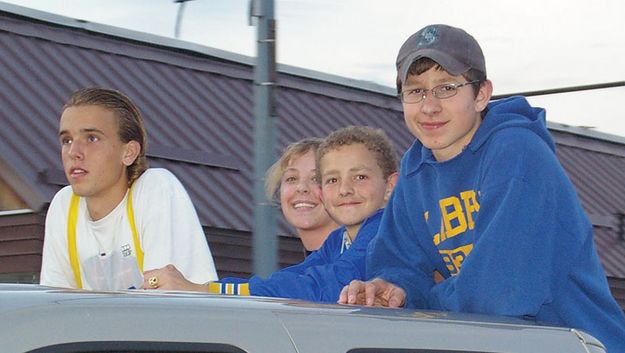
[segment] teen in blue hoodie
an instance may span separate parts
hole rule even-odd
[[[280,297],[302,299],[318,302],[335,302],[341,289],[352,280],[365,278],[365,262],[367,247],[376,234],[383,213],[381,208],[385,205],[396,182],[398,161],[391,142],[383,131],[370,128],[353,126],[338,130],[327,136],[319,147],[317,158],[324,206],[332,218],[343,225],[330,234],[319,250],[313,252],[301,263],[276,272],[266,279],[254,275],[248,280],[237,278],[228,278],[202,285],[189,282],[171,265],[161,269],[145,272],[144,288],[207,291],[212,293]],[[156,278],[156,287],[150,283],[150,278]]]
[[[531,107],[523,97],[516,97],[489,103],[493,85],[487,80],[483,54],[477,42],[463,30],[443,25],[432,25],[424,28],[409,38],[400,50],[398,58],[398,90],[403,103],[406,124],[417,139],[402,159],[398,184],[384,214],[376,242],[372,245],[367,263],[368,282],[355,281],[343,290],[339,299],[341,303],[395,306],[528,317],[537,321],[581,329],[600,339],[611,352],[625,352],[625,316],[612,296],[593,243],[592,226],[585,214],[574,188],[557,159],[554,144],[546,128],[544,109]],[[366,299],[360,303],[358,294],[364,292]],[[437,281],[434,274],[443,275]]]

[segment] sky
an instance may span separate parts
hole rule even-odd
[[[428,24],[443,23],[463,28],[477,39],[485,53],[488,75],[493,82],[495,94],[502,94],[625,81],[625,0],[528,0],[520,1],[498,0],[451,0],[429,1],[403,0],[275,0],[275,18],[277,22],[277,59],[279,63],[394,87],[396,54],[403,41],[410,35]],[[174,37],[176,20],[180,6],[172,0],[0,0],[6,2],[65,16],[168,37]],[[184,5],[179,39],[190,42],[255,57],[257,28],[249,25],[249,0],[191,0]],[[588,127],[598,131],[625,137],[625,87],[613,88],[528,98],[533,105],[546,108],[548,121],[574,126]]]

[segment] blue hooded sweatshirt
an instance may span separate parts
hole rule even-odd
[[[546,127],[544,109],[531,107],[522,96],[489,103],[487,113],[472,140],[458,156],[443,162],[436,161],[431,151],[416,140],[402,158],[399,179],[381,222],[378,236],[372,245],[367,261],[367,278],[380,277],[403,288],[407,292],[406,307],[527,317],[540,322],[581,329],[601,340],[611,352],[625,352],[625,315],[611,295],[607,281],[593,243],[592,226],[584,212],[575,190],[556,157],[554,143]],[[434,271],[440,272],[446,280],[436,284],[433,278]]]
[[[343,240],[343,235],[346,229],[343,225],[331,232],[321,248],[313,252],[302,262],[275,272],[265,279],[255,275],[247,281],[237,278],[225,278],[219,281],[221,284],[231,283],[235,285],[231,292],[238,293],[245,292],[236,287],[249,284],[249,294],[259,296],[278,297],[300,299],[318,302],[336,303],[340,292],[344,286],[354,279],[365,280],[365,274],[366,254],[369,243],[376,235],[384,209],[380,209],[364,220],[355,238],[348,249],[344,249]]]

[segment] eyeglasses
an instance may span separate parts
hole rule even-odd
[[[425,99],[428,91],[431,91],[433,97],[440,99],[444,99],[452,97],[456,95],[458,91],[458,89],[464,86],[473,84],[480,83],[480,80],[476,80],[458,84],[454,84],[452,83],[439,85],[434,87],[431,89],[425,89],[419,88],[403,91],[398,95],[400,99],[403,103],[412,104],[421,102]]]

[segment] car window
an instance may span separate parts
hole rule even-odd
[[[215,343],[193,343],[175,342],[116,341],[112,342],[76,342],[60,344],[43,347],[28,351],[28,353],[91,353],[143,353],[147,352],[158,353],[246,353],[242,349],[232,345]]]
[[[404,349],[382,348],[358,348],[356,349],[351,349],[346,353],[499,353],[497,352],[492,352],[461,350],[451,350],[413,349]]]

